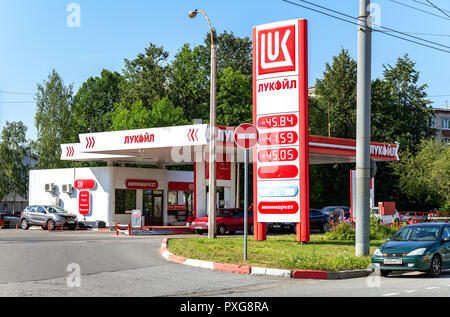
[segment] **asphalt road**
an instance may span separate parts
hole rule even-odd
[[[117,237],[112,232],[48,232],[40,230],[0,230],[0,296],[90,296],[126,296],[139,297],[143,296],[224,297],[303,297],[314,296],[325,297],[372,296],[387,297],[450,296],[450,273],[444,273],[439,279],[431,279],[420,273],[405,274],[384,278],[374,274],[367,278],[362,278],[343,280],[303,280],[254,276],[212,271],[169,262],[159,255],[159,251],[163,236]]]

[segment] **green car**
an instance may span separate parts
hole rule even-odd
[[[372,258],[372,262],[373,266],[376,270],[380,270],[382,276],[386,276],[393,271],[420,271],[427,272],[430,277],[439,277],[442,271],[450,268],[450,223],[423,223],[405,226],[390,239],[374,251]]]

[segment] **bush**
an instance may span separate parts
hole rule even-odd
[[[386,239],[391,237],[399,230],[395,228],[392,228],[389,226],[381,224],[379,219],[377,218],[372,217],[370,221],[370,238],[373,239]]]
[[[343,241],[355,241],[356,236],[356,232],[352,223],[349,219],[341,219],[333,226],[331,231],[327,232],[324,237],[324,240],[334,241],[338,240]],[[370,240],[381,240],[389,238],[393,236],[398,230],[382,224],[380,223],[379,219],[375,218],[371,218],[370,223]]]
[[[352,223],[350,219],[343,219],[340,217],[337,223],[333,224],[331,231],[325,233],[324,240],[355,240],[355,235],[356,237],[355,231],[352,226]]]

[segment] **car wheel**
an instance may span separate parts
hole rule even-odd
[[[24,230],[28,230],[29,226],[29,224],[27,220],[28,219],[23,219],[21,222],[21,228]]]
[[[383,277],[387,277],[391,272],[392,271],[386,270],[380,270],[380,272]]]
[[[429,269],[427,273],[429,277],[431,277],[436,278],[440,276],[442,269],[442,261],[439,255],[434,255],[431,261],[431,264]]]
[[[328,224],[326,221],[325,223],[323,223],[321,231],[324,233],[328,232],[329,229]]]
[[[203,230],[195,230],[196,233],[200,235],[204,234],[203,233]]]
[[[249,229],[249,233],[252,234],[254,234],[254,226],[252,225]]]
[[[225,235],[225,234],[227,230],[225,226],[224,225],[220,225],[218,229],[218,233],[221,235]]]
[[[55,230],[55,222],[53,220],[49,220],[47,223],[47,226],[48,230]]]

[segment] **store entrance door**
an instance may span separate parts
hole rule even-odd
[[[144,224],[146,226],[163,226],[163,191],[151,190],[143,190],[143,202]]]

